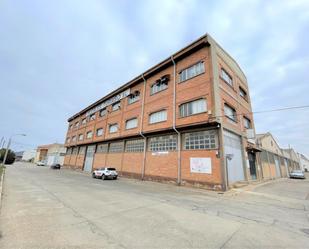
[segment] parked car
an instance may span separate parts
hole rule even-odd
[[[45,166],[45,162],[43,161],[39,161],[35,164],[38,166]]]
[[[118,175],[118,174],[115,168],[107,167],[103,167],[101,168],[95,169],[92,174],[92,177],[95,178],[99,178],[104,180],[109,178],[112,179],[117,179]]]
[[[301,170],[292,170],[290,174],[290,178],[304,179],[306,178],[304,172]]]
[[[59,164],[53,164],[49,167],[52,169],[59,169],[60,171],[61,165]]]

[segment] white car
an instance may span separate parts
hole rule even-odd
[[[38,166],[45,166],[45,163],[43,161],[39,161],[35,164]]]
[[[117,179],[118,175],[118,174],[115,168],[107,167],[102,167],[104,168],[99,168],[94,170],[92,174],[92,177],[95,178],[100,178],[104,180],[109,178],[113,179]]]

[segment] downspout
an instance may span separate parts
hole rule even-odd
[[[144,138],[144,142],[143,159],[142,166],[141,179],[144,180],[145,172],[145,167],[146,155],[147,143],[147,139],[144,135],[142,131],[143,129],[143,123],[144,111],[144,107],[146,91],[146,78],[145,80],[143,73],[141,76],[143,80],[144,84],[143,92],[142,107],[140,120],[141,126],[140,124],[140,129],[139,134]]]
[[[171,60],[173,64],[173,79],[174,83],[173,100],[173,130],[177,133],[178,137],[177,139],[178,143],[177,144],[178,150],[177,159],[178,163],[177,172],[177,184],[180,185],[181,185],[181,136],[180,132],[176,129],[176,64],[173,58],[173,56],[171,56]]]

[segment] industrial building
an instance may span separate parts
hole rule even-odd
[[[39,161],[41,161],[45,163],[47,165],[58,164],[63,165],[64,161],[64,158],[66,153],[66,149],[63,144],[56,143],[52,143],[54,144],[41,145],[37,147],[36,153],[34,161],[35,163]]]
[[[64,161],[65,166],[90,172],[96,168],[104,166],[111,166],[116,168],[122,175],[136,178],[175,182],[179,184],[186,184],[202,186],[216,190],[225,190],[237,182],[256,180],[260,178],[260,174],[256,166],[256,152],[254,123],[251,106],[248,82],[245,75],[235,60],[210,36],[206,34],[200,38],[122,86],[69,118],[65,144],[67,151]]]

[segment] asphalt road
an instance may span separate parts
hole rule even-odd
[[[51,170],[46,167],[39,167],[27,164],[18,163],[7,167],[4,183],[4,192],[0,217],[0,248],[109,248],[308,248],[309,242],[309,180],[296,180],[286,179],[257,186],[251,186],[221,194],[214,192],[165,184],[125,179],[102,181],[81,173],[68,170]]]

